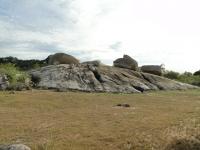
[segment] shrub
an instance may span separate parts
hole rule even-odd
[[[198,86],[200,86],[200,76],[192,76],[194,75],[190,76],[187,76],[183,74],[184,75],[180,75],[178,79],[178,81],[190,84]]]
[[[0,64],[0,73],[3,74],[7,75],[8,78],[10,83],[13,84],[19,83],[23,83],[25,84],[27,80],[28,78],[29,80],[29,75],[26,73],[22,71],[21,71],[17,68],[16,68],[14,64],[9,63],[7,64]]]
[[[165,73],[164,76],[165,77],[171,79],[173,79],[177,81],[185,83],[194,85],[199,86],[200,86],[200,76],[196,76],[189,72],[185,72],[181,74],[177,72],[171,71],[169,71]]]
[[[187,72],[187,71],[182,74],[185,76],[192,76],[194,75],[190,72]]]
[[[192,75],[196,76],[200,76],[200,70],[198,71],[197,71]]]
[[[171,71],[167,71],[164,75],[164,77],[171,79],[178,79],[178,78],[180,74],[177,72]]]

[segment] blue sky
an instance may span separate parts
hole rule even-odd
[[[111,65],[113,60],[120,57],[124,54],[128,54],[138,61],[139,65],[150,64],[165,64],[166,69],[183,72],[187,70],[193,72],[200,69],[200,63],[199,59],[200,53],[200,2],[197,0],[132,0],[58,0],[0,0],[0,57],[9,56],[13,56],[25,59],[44,59],[50,54],[58,52],[64,52],[73,55],[82,61],[98,59],[104,63]]]

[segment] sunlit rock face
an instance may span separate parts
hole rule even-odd
[[[74,90],[89,92],[102,92],[125,93],[140,93],[145,91],[154,90],[175,90],[192,89],[197,87],[190,85],[171,80],[160,76],[135,71],[131,69],[120,68],[102,65],[98,66],[85,63],[87,64],[76,64],[78,65],[71,64],[53,65],[45,67],[35,70],[31,71],[30,75],[40,79],[38,85],[37,83],[37,88],[48,89],[57,89],[61,91]]]

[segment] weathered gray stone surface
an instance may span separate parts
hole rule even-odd
[[[161,66],[163,65],[145,65],[141,67],[141,71],[143,72],[152,74],[161,76],[163,74],[164,70],[165,69]]]
[[[8,79],[6,75],[1,75],[0,73],[0,90],[6,90],[8,88],[9,84],[9,83]]]
[[[25,145],[21,144],[14,144],[12,145],[0,145],[0,150],[32,150],[30,148]]]
[[[92,61],[88,61],[81,63],[84,65],[92,65],[97,67],[103,64],[100,62],[102,61],[96,60]]]
[[[97,66],[78,64],[80,65],[54,65],[41,68],[37,70],[33,70],[30,74],[39,78],[40,78],[40,81],[37,85],[38,88],[49,89],[58,89],[62,91],[69,90],[76,90],[90,92],[106,92],[127,93],[137,93],[150,90],[174,90],[189,89],[198,88],[191,85],[185,84],[171,80],[158,76],[146,73],[137,72],[130,69],[119,68],[107,66],[101,66],[95,67]]]
[[[118,59],[113,62],[113,66],[122,68],[131,69],[137,71],[138,69],[138,65],[137,61],[130,57],[131,56],[125,55],[122,57],[124,58],[120,58]]]
[[[56,54],[48,56],[48,58],[46,59],[49,65],[53,65],[64,64],[79,64],[79,60],[72,56],[64,53],[56,53]]]

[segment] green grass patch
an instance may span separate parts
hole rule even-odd
[[[20,71],[17,67],[16,68],[14,64],[10,64],[11,63],[7,64],[0,64],[0,74],[4,74],[7,75],[8,78],[11,84],[15,84],[19,82],[21,83],[25,83],[26,79],[30,77],[29,76],[26,72]]]

